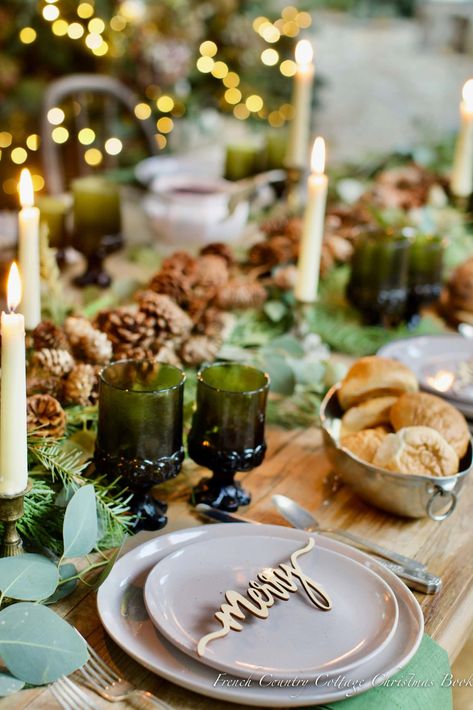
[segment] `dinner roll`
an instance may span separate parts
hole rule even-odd
[[[405,427],[420,426],[428,426],[438,431],[456,452],[460,459],[465,455],[470,439],[470,435],[465,417],[453,406],[438,396],[420,392],[404,394],[396,401],[391,410],[391,421],[394,429],[398,430]]]
[[[402,363],[392,359],[374,356],[360,358],[350,369],[343,380],[338,391],[338,396],[341,407],[345,410],[370,398],[386,396],[398,396],[405,392],[415,392],[419,387],[414,373]]]
[[[348,433],[370,428],[385,424],[390,424],[390,414],[391,408],[397,400],[397,396],[387,396],[383,397],[377,397],[364,402],[347,410],[342,418],[342,429]]]
[[[375,428],[367,429],[349,434],[343,437],[341,441],[342,447],[348,450],[358,458],[369,463],[371,463],[381,443],[390,431],[384,427],[377,427]]]
[[[456,474],[459,469],[459,460],[455,451],[446,441],[438,431],[426,426],[413,426],[400,429],[396,434],[388,434],[381,443],[373,459],[373,464],[389,471],[400,473],[433,476],[448,476]]]

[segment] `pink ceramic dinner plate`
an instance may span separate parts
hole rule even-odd
[[[223,628],[214,615],[225,602],[224,594],[228,590],[239,592],[248,599],[246,592],[250,580],[256,580],[258,572],[276,567],[281,563],[290,564],[290,556],[303,546],[285,538],[283,533],[276,535],[214,539],[180,549],[159,562],[149,574],[145,587],[145,602],[149,615],[161,633],[182,651],[216,669],[239,676],[259,679],[268,674],[276,678],[290,680],[296,677],[309,680],[318,674],[342,674],[379,653],[393,636],[398,623],[398,605],[392,590],[377,574],[350,558],[318,545],[297,559],[300,569],[327,593],[332,603],[332,608],[325,612],[312,603],[298,582],[298,591],[290,594],[288,600],[277,600],[268,611],[268,619],[259,619],[244,611],[245,619],[237,619],[243,628],[239,632],[231,630],[225,637],[214,639],[208,643],[202,656],[197,655],[198,639]]]
[[[421,641],[423,633],[423,617],[418,602],[408,589],[394,574],[364,553],[321,535],[315,535],[317,545],[340,553],[359,562],[375,572],[388,583],[395,595],[399,606],[399,621],[394,636],[382,651],[336,680],[323,674],[314,678],[309,682],[294,680],[289,683],[268,677],[261,681],[239,678],[216,671],[180,651],[159,633],[147,614],[143,599],[144,585],[149,573],[158,562],[169,554],[185,546],[218,538],[243,537],[259,535],[278,535],[302,545],[307,539],[307,533],[272,525],[216,524],[196,527],[157,536],[143,543],[119,559],[98,592],[97,604],[101,621],[108,634],[125,652],[152,672],[182,687],[210,698],[260,707],[298,707],[329,703],[364,692],[388,679],[406,665],[415,653]]]

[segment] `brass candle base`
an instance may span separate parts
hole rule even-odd
[[[300,301],[297,301],[294,309],[294,317],[293,334],[298,340],[303,341],[311,331],[309,323],[309,315],[313,308],[314,304]]]
[[[13,556],[23,553],[23,547],[22,540],[19,534],[16,526],[19,519],[23,516],[24,510],[24,497],[32,489],[32,482],[29,478],[27,487],[22,492],[12,495],[0,495],[0,522],[3,523],[3,535],[0,547],[0,557],[6,557]]]
[[[463,196],[453,195],[452,197],[454,206],[459,210],[464,212],[468,212],[470,207],[470,202],[471,196]]]

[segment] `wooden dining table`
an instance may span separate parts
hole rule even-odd
[[[259,522],[286,525],[273,507],[271,499],[274,492],[290,496],[315,514],[319,522],[325,526],[345,528],[426,563],[431,571],[443,579],[442,589],[435,595],[416,594],[424,614],[426,632],[447,651],[451,662],[456,658],[473,627],[473,479],[466,480],[458,505],[452,516],[443,522],[435,522],[427,518],[414,520],[397,517],[381,511],[363,502],[333,472],[324,451],[320,429],[290,430],[269,427],[267,431],[268,449],[264,464],[239,478],[252,495],[251,504],[240,512],[246,517]],[[96,605],[96,593],[81,584],[73,594],[56,605],[54,609],[76,627],[87,640],[117,673],[139,687],[150,691],[167,702],[172,708],[227,710],[245,707],[204,697],[179,687],[149,672],[133,660],[108,637],[98,617]],[[127,541],[126,547],[134,546],[154,535],[164,534],[173,530],[205,524],[198,516],[188,502],[191,486],[205,473],[189,460],[177,478],[156,489],[160,499],[168,502],[168,526],[158,533],[140,533]],[[12,698],[0,700],[0,710],[8,708],[35,710],[58,707],[49,690],[45,687],[23,690]],[[104,708],[107,704],[92,694],[97,705]],[[116,703],[114,707],[131,707],[124,703]]]

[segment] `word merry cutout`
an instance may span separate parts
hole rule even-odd
[[[282,563],[276,568],[262,571],[256,575],[259,582],[251,580],[246,591],[247,597],[235,591],[228,591],[224,594],[227,603],[221,605],[215,616],[222,625],[222,629],[208,634],[199,640],[197,648],[198,655],[202,656],[208,643],[213,640],[224,637],[232,630],[241,631],[243,627],[237,619],[246,619],[243,609],[260,619],[267,619],[269,615],[269,608],[273,606],[275,598],[286,601],[289,599],[289,593],[298,592],[298,587],[294,579],[298,580],[312,603],[321,610],[328,611],[332,608],[331,600],[322,587],[304,573],[299,567],[298,558],[312,550],[314,546],[314,538],[310,538],[306,546],[296,551],[291,555],[290,564]]]

